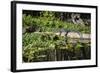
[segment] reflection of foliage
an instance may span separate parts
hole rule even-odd
[[[44,33],[40,32],[42,33],[25,33],[23,36],[23,58],[25,62],[41,61],[41,58],[44,62],[44,59],[48,61],[49,60],[55,60],[55,56],[54,58],[55,55],[53,50],[57,50],[56,53],[56,54],[58,53],[62,55],[62,54],[64,55],[64,53],[66,57],[68,57],[67,59],[69,60],[73,59],[71,60],[76,59],[82,59],[86,58],[86,59],[90,58],[90,54],[89,51],[90,53],[89,49],[90,51],[89,45],[83,44],[82,43],[72,44],[65,41],[63,40],[67,39],[65,37],[56,35],[52,33],[51,34],[49,33]],[[50,54],[54,54],[52,58],[51,59],[51,55],[50,57],[49,55],[50,59],[47,59],[48,55],[48,53],[47,55],[48,51],[49,49],[49,54],[52,53]],[[63,60],[61,59],[63,58],[59,59],[59,60]],[[66,58],[64,56],[65,59],[66,61]],[[60,52],[64,51],[63,52],[63,53]],[[87,55],[89,56],[86,56]]]
[[[88,44],[81,43],[79,42],[75,44],[71,43],[69,43],[69,38],[66,36],[64,36],[56,35],[55,32],[59,32],[62,29],[66,30],[79,31],[82,33],[90,33],[90,26],[77,25],[76,23],[76,25],[70,22],[65,22],[67,21],[60,20],[60,18],[55,17],[55,12],[43,11],[44,12],[40,12],[40,16],[35,17],[30,15],[23,14],[23,28],[27,29],[26,30],[26,32],[24,33],[22,37],[24,38],[22,39],[23,45],[23,61],[26,62],[32,62],[49,61],[54,61],[58,60],[56,61],[67,60],[75,60],[86,59],[90,59],[90,44],[86,45]]]

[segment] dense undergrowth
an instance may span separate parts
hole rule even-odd
[[[60,19],[55,17],[54,15],[55,14],[51,12],[51,13],[46,12],[42,12],[41,16],[34,16],[34,17],[30,15],[23,14],[23,29],[25,29],[25,33],[24,31],[22,38],[23,46],[23,62],[34,62],[51,61],[56,61],[71,60],[75,60],[90,59],[91,57],[90,49],[91,51],[90,43],[83,43],[79,42],[75,43],[69,43],[69,38],[66,36],[62,36],[54,34],[54,32],[58,32],[62,29],[66,31],[77,31],[81,33],[88,33],[92,32],[90,30],[90,26],[81,25],[73,24],[72,22],[68,22],[60,20]],[[28,31],[27,32],[27,28],[30,28],[28,27],[33,27],[32,30],[32,32]],[[53,32],[51,33],[43,33],[45,32]],[[37,32],[39,33],[36,33]]]

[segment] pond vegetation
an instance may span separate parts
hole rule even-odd
[[[90,59],[91,57],[91,42],[89,42],[83,43],[79,41],[81,39],[78,39],[76,43],[70,42],[70,39],[73,39],[69,37],[66,34],[70,32],[77,32],[83,34],[90,34],[91,30],[91,26],[89,24],[89,26],[77,24],[75,24],[71,22],[66,21],[61,19],[61,15],[58,14],[62,12],[58,12],[42,11],[38,12],[32,11],[31,14],[27,14],[23,13],[23,34],[22,38],[23,48],[23,62],[39,62],[50,61],[54,61],[75,60],[79,60]],[[64,36],[61,36],[62,33],[59,31],[64,30],[66,33]],[[40,14],[38,15],[31,15],[34,14]],[[58,35],[54,33],[59,33],[59,35]]]

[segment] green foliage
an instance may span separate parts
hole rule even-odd
[[[23,16],[23,27],[31,26],[32,25],[39,26],[41,31],[43,32],[47,31],[45,32],[49,31],[52,32],[53,30],[53,32],[58,30],[62,28],[68,30],[78,31],[82,33],[91,33],[91,29],[90,31],[91,27],[90,26],[86,26],[70,23],[72,22],[61,21],[58,17],[57,19],[54,15],[55,13],[54,12],[44,11],[45,12],[41,12],[41,16],[37,17],[32,17],[31,15],[27,15],[27,17],[24,13]]]
[[[70,39],[66,36],[62,36],[54,34],[54,33],[63,28],[63,29],[68,30],[78,31],[82,33],[88,33],[92,32],[90,30],[90,26],[77,25],[76,23],[76,25],[70,22],[68,22],[60,20],[60,18],[56,18],[54,14],[55,14],[55,12],[45,11],[40,13],[40,16],[36,17],[34,17],[30,15],[23,14],[23,28],[26,28],[30,26],[34,26],[35,29],[35,26],[38,26],[38,33],[37,31],[29,33],[27,32],[24,33],[22,37],[24,38],[22,38],[23,46],[23,61],[26,62],[32,62],[45,61],[64,60],[72,60],[77,59],[75,60],[84,59],[88,59],[90,58],[90,47],[89,47],[90,45],[83,44],[81,43],[77,43],[75,44],[69,43],[68,39]],[[87,52],[89,53],[84,53],[84,51]],[[86,57],[86,55],[89,55],[89,56]],[[64,56],[61,58],[59,57]],[[47,33],[48,32],[50,33]]]
[[[24,13],[23,18],[23,27],[28,26],[29,26],[33,23],[33,19],[31,15],[26,16]]]
[[[77,43],[76,45],[69,43],[65,41],[66,39],[67,38],[62,36],[56,35],[53,33],[47,33],[39,32],[37,33],[25,33],[23,36],[23,54],[24,62],[29,62],[38,61],[36,60],[40,61],[42,60],[38,60],[38,57],[42,56],[38,53],[41,53],[42,51],[42,53],[47,51],[50,50],[48,51],[57,50],[64,50],[65,48],[66,53],[68,51],[73,54],[74,53],[78,54],[79,53],[80,55],[81,49],[83,46],[86,52],[88,49],[89,51],[89,47],[87,50],[85,49],[89,46],[81,43]],[[46,57],[47,55],[48,54],[43,54],[41,55]],[[76,55],[75,56],[77,60],[78,58],[80,57]],[[70,56],[69,54],[68,56]],[[71,58],[73,58],[72,56]]]

